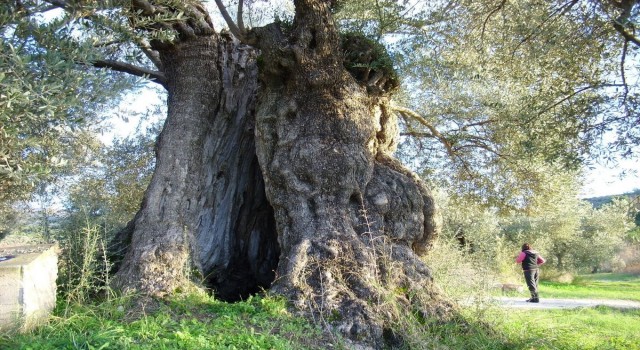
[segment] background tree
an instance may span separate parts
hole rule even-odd
[[[37,1],[16,2],[8,1],[0,4],[0,210],[7,211],[19,201],[27,199],[40,187],[41,192],[46,190],[46,182],[54,181],[57,175],[73,169],[93,145],[89,134],[100,127],[100,123],[106,116],[98,112],[117,102],[120,93],[132,86],[132,79],[118,79],[104,71],[90,70],[76,63],[89,60],[92,44],[79,45],[77,41],[70,40],[74,35],[65,21],[54,19],[45,21],[43,16],[53,9],[49,3]]]
[[[149,182],[154,165],[153,150],[160,125],[155,125],[133,138],[115,139],[112,144],[90,158],[90,162],[93,166],[84,170],[83,177],[70,186],[65,206],[65,214],[59,219],[61,228],[57,233],[56,238],[62,249],[60,275],[58,282],[62,294],[66,300],[87,301],[92,297],[103,296],[108,292],[109,278],[117,261],[112,255],[124,254],[120,250],[127,247],[117,246],[109,250],[109,245],[113,244],[116,233],[123,229],[139,209],[145,189]]]
[[[624,240],[632,226],[628,211],[628,201],[621,199],[598,209],[591,209],[589,213],[583,218],[580,231],[580,236],[576,243],[579,247],[576,251],[575,263],[577,268],[586,269],[590,269],[593,274],[601,269],[611,269],[616,267],[616,258],[624,246]]]

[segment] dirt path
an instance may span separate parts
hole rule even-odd
[[[539,303],[528,303],[524,297],[519,298],[511,297],[496,297],[495,300],[500,303],[503,307],[521,309],[567,309],[587,307],[604,306],[623,309],[640,309],[640,302],[627,300],[588,299],[541,299]]]

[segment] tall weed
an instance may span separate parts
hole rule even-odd
[[[101,226],[91,220],[90,216],[86,216],[81,224],[69,224],[58,239],[61,247],[60,264],[60,271],[58,281],[60,295],[69,302],[85,303],[98,296],[109,296],[109,273],[111,266],[107,258],[106,245],[107,237]]]

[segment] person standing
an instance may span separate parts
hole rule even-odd
[[[545,263],[545,259],[540,256],[538,252],[534,251],[528,243],[523,243],[520,253],[516,259],[516,263],[522,264],[522,267],[526,283],[531,294],[531,298],[525,301],[538,304],[539,300],[538,290],[539,270],[539,266]]]

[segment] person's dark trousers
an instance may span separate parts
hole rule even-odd
[[[531,302],[539,302],[538,289],[539,269],[534,269],[532,270],[525,270],[524,275],[526,283],[531,294]]]

